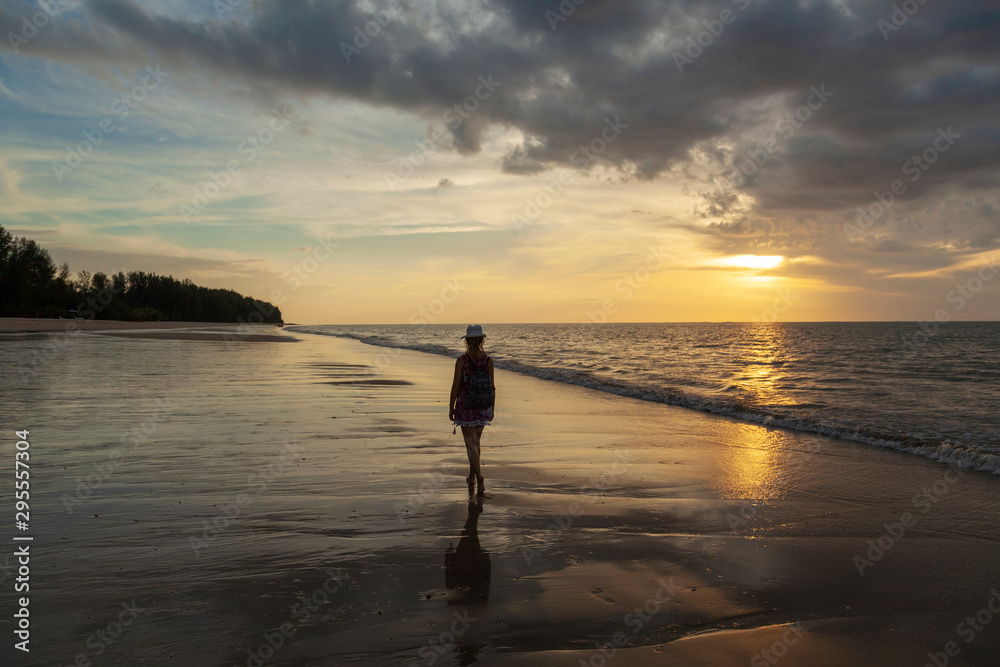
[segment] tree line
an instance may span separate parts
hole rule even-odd
[[[118,272],[111,275],[81,271],[73,278],[67,262],[57,268],[48,251],[27,237],[15,237],[0,225],[0,317],[81,317],[87,319],[108,319],[132,321],[166,321],[282,323],[281,311],[272,304],[242,295],[232,290],[201,287],[187,279],[180,281],[174,278],[141,271]]]

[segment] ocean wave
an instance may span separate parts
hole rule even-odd
[[[713,396],[693,394],[676,387],[646,387],[593,374],[584,369],[534,365],[494,355],[495,367],[540,378],[589,388],[607,393],[653,402],[661,403],[774,427],[829,436],[882,448],[888,448],[968,469],[1000,475],[1000,455],[987,447],[969,443],[957,443],[944,436],[908,433],[888,425],[844,418],[831,415],[815,416],[824,408],[820,405],[805,403],[795,406],[809,414],[795,414],[788,408],[763,407],[746,403],[722,393],[733,389],[732,384]],[[331,331],[316,327],[294,326],[289,331],[354,339],[373,346],[404,349],[446,356],[454,356],[454,350],[435,344],[415,342],[402,342],[381,336],[343,331]],[[621,369],[608,369],[617,375]]]

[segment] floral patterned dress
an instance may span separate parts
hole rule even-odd
[[[467,385],[475,368],[487,370],[490,359],[488,355],[477,361],[473,359],[467,354],[463,354],[461,358],[463,362],[461,380],[455,405],[455,419],[453,423],[457,426],[488,426],[493,418],[493,408],[489,407],[481,409],[468,408],[464,406]]]

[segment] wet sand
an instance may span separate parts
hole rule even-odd
[[[203,328],[226,327],[232,327],[236,324],[218,323],[176,322],[135,322],[112,320],[103,320],[44,318],[0,318],[0,333],[51,332],[93,331],[119,330],[124,329],[132,330],[155,329],[189,329],[193,327]]]
[[[15,429],[31,434],[31,537],[31,651],[3,664],[258,665],[765,665],[926,664],[931,653],[951,665],[991,664],[1000,652],[1000,607],[996,518],[1000,505],[995,476],[957,470],[906,454],[624,398],[497,370],[498,416],[483,437],[488,497],[469,503],[465,449],[446,418],[452,363],[448,358],[284,331],[276,336],[301,339],[298,344],[110,337],[96,334],[4,336],[0,343],[4,426],[0,454],[13,467]],[[0,633],[12,637],[13,548],[3,559]],[[68,340],[42,359],[37,353],[57,336]],[[13,489],[0,486],[0,502],[13,512]]]
[[[166,322],[134,322],[111,320],[80,320],[33,318],[0,318],[0,334],[25,334],[54,333],[72,334],[89,332],[112,336],[188,340],[239,342],[297,342],[296,338],[282,335],[282,330],[272,325],[258,325],[226,323]]]

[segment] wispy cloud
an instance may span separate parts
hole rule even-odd
[[[858,318],[903,293],[916,318],[949,277],[1000,246],[1000,114],[1000,68],[996,64],[1000,12],[979,2],[928,3],[887,39],[877,23],[887,14],[884,3],[783,0],[586,2],[563,16],[558,0],[486,0],[481,3],[410,1],[378,19],[387,2],[288,3],[275,0],[235,3],[199,1],[65,0],[60,12],[22,44],[0,39],[1,221],[6,227],[50,233],[61,252],[116,261],[149,248],[176,267],[185,256],[220,266],[186,267],[214,280],[242,275],[232,263],[259,259],[277,271],[321,235],[343,239],[358,256],[329,264],[309,289],[327,289],[373,262],[388,272],[466,269],[465,252],[484,247],[477,263],[518,298],[495,294],[512,320],[520,311],[525,286],[546,279],[569,301],[596,297],[649,244],[669,243],[678,259],[645,289],[648,295],[696,277],[703,295],[721,292],[731,271],[723,259],[745,255],[784,257],[769,273],[817,293],[814,312],[855,308]],[[135,90],[148,66],[170,73],[126,118],[115,114],[115,101]],[[291,109],[296,120],[249,158],[240,146],[264,130],[274,108]],[[115,125],[61,181],[53,169],[108,117]],[[235,161],[237,166],[220,191],[192,220],[178,210]],[[20,34],[37,4],[17,1],[0,7],[0,34]],[[896,180],[905,187],[857,234],[844,231],[872,206],[887,200]],[[663,292],[672,309],[658,309],[650,295],[640,317],[688,319]],[[841,292],[864,293],[864,306],[822,297]],[[535,205],[539,212],[518,230],[510,220]],[[379,284],[372,292],[403,306],[405,298]],[[434,262],[399,261],[410,251]],[[607,125],[628,126],[609,141]],[[544,187],[565,178],[554,198]],[[941,133],[958,137],[944,150]],[[576,317],[568,306],[555,316]],[[389,188],[386,175],[403,176]]]

